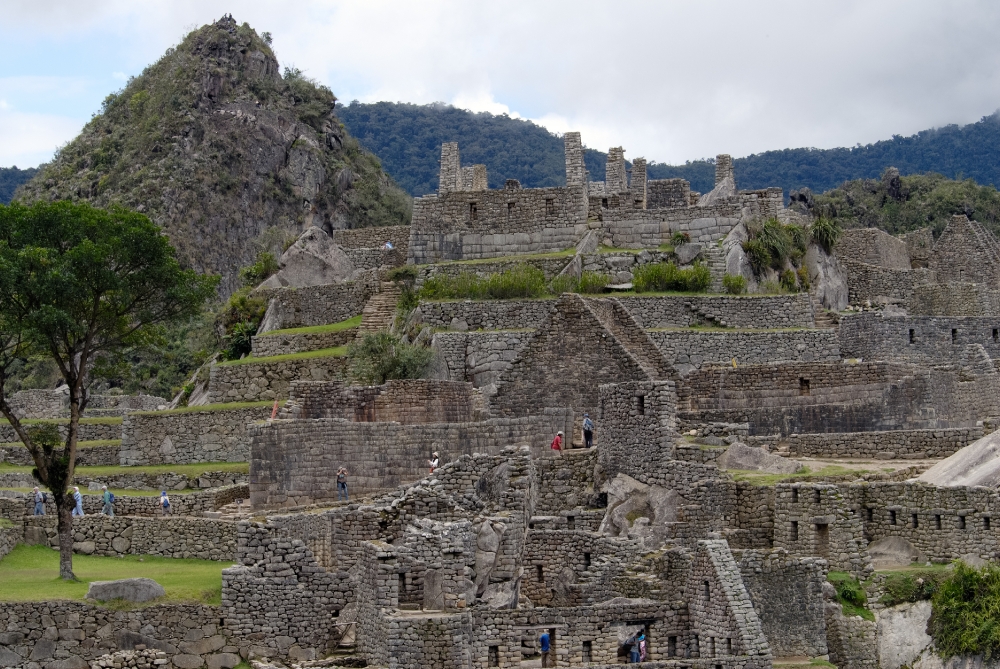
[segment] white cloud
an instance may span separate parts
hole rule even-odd
[[[0,105],[0,165],[8,166],[15,165],[25,168],[50,160],[55,150],[73,138],[81,130],[83,123],[76,119],[61,116],[18,112],[12,110],[7,106]]]
[[[113,72],[111,76],[113,79],[121,81],[127,81],[128,77],[124,72]]]

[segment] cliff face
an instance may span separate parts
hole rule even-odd
[[[162,227],[185,261],[197,270],[222,274],[222,291],[227,294],[239,286],[238,269],[252,261],[258,247],[252,242],[266,233],[270,239],[296,235],[313,224],[326,230],[409,223],[411,200],[383,171],[377,158],[361,149],[335,116],[335,95],[294,71],[279,72],[279,64],[268,44],[247,25],[228,17],[194,31],[115,95],[111,94],[81,133],[14,196],[21,201],[68,199],[90,201],[99,206],[120,204],[147,214]]]

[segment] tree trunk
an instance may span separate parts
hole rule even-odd
[[[60,554],[60,578],[67,580],[77,580],[73,572],[72,564],[73,556],[73,543],[74,539],[72,510],[76,503],[70,495],[56,496],[58,524],[58,534]]]

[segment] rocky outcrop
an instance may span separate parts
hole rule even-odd
[[[86,598],[100,601],[123,600],[129,602],[140,603],[150,601],[166,595],[164,588],[154,580],[147,578],[129,578],[111,581],[94,581],[89,584]]]
[[[351,278],[357,270],[343,249],[332,240],[329,235],[319,228],[312,226],[305,231],[292,246],[288,248],[280,258],[280,270],[261,284],[259,288],[271,288],[290,287],[297,288],[335,283]]]
[[[918,477],[918,481],[934,485],[950,487],[967,486],[983,486],[993,488],[1000,487],[1000,431],[985,436],[939,462]]]
[[[295,236],[312,224],[325,230],[409,223],[410,200],[382,170],[377,158],[363,151],[344,130],[334,111],[336,99],[330,90],[287,68],[283,77],[270,45],[249,26],[228,17],[194,31],[116,94],[112,94],[80,134],[15,195],[21,201],[72,199],[88,201],[101,207],[115,202],[146,214],[164,229],[182,258],[196,270],[222,274],[224,294],[239,287],[238,269],[253,262],[258,246],[251,242],[273,227],[282,233],[269,238]]]

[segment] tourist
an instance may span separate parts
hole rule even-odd
[[[103,494],[102,493],[103,503],[102,514],[114,518],[114,513],[113,505],[114,501],[114,495],[109,491],[107,485],[102,486]]]
[[[345,467],[341,466],[337,472],[336,480],[338,500],[339,502],[342,494],[344,501],[349,501],[347,483],[346,479],[348,472]]]
[[[41,492],[37,486],[34,489],[34,515],[36,516],[45,515],[45,508],[44,504],[46,500],[45,493]]]
[[[168,496],[165,490],[161,492],[160,500],[160,504],[162,511],[162,515],[165,516],[170,515],[170,501]]]
[[[542,667],[548,667],[553,666],[550,657],[551,654],[550,639],[548,632],[544,632],[540,635],[539,640],[542,662]]]
[[[589,413],[584,413],[583,427],[583,431],[585,444],[585,448],[593,448],[593,436],[594,424],[589,415]]]
[[[556,435],[551,444],[551,449],[557,452],[561,457],[562,450],[563,431],[558,431]]]
[[[646,639],[644,633],[640,633],[638,638],[639,658],[638,662],[645,662],[647,658],[647,646]]]
[[[382,246],[383,251],[384,250],[390,250],[394,249],[394,245],[390,241],[386,240]]]
[[[73,498],[75,502],[75,505],[72,511],[72,516],[77,516],[82,517],[85,515],[83,510],[82,501],[82,496],[80,492],[78,487],[73,487]]]
[[[436,451],[432,453],[432,459],[429,460],[428,463],[430,467],[430,472],[432,475],[439,466],[439,453]]]

